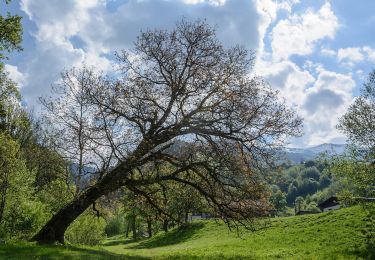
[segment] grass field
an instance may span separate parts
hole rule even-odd
[[[320,214],[271,219],[267,228],[260,228],[254,232],[243,230],[239,236],[235,233],[229,232],[225,225],[210,221],[192,223],[190,226],[173,230],[166,234],[162,233],[152,238],[136,242],[127,240],[120,236],[107,239],[102,246],[94,248],[83,247],[39,246],[29,243],[0,246],[0,258],[13,259],[29,259],[33,257],[43,259],[55,258],[84,259],[153,259],[157,258],[184,259],[200,259],[204,258],[213,259],[336,259],[374,259],[374,245],[369,245],[364,237],[374,231],[367,215],[359,206]]]

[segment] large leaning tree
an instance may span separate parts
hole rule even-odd
[[[259,175],[259,169],[267,165],[276,148],[282,146],[286,137],[300,133],[301,120],[278,97],[277,92],[271,89],[261,78],[249,76],[254,59],[253,54],[241,47],[226,48],[217,40],[214,29],[202,21],[190,22],[182,19],[172,31],[157,30],[142,32],[138,38],[132,51],[123,51],[117,54],[120,78],[105,76],[86,68],[66,72],[59,87],[67,91],[61,98],[65,98],[71,102],[43,103],[52,105],[47,109],[56,116],[59,125],[50,124],[58,129],[60,134],[80,133],[84,153],[80,153],[79,147],[72,147],[72,152],[87,156],[98,163],[96,181],[84,189],[68,204],[55,214],[32,239],[41,242],[64,242],[64,232],[73,221],[99,198],[122,187],[145,197],[150,204],[161,211],[153,197],[153,187],[168,182],[177,182],[194,188],[205,198],[217,216],[230,223],[243,221],[262,214],[267,207],[266,190]],[[177,152],[173,146],[182,140],[189,145]],[[72,108],[74,93],[79,93],[79,106]],[[65,122],[64,112],[70,115]],[[66,126],[69,131],[59,131]]]

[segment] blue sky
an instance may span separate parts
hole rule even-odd
[[[240,44],[257,52],[256,65],[251,73],[262,76],[276,89],[289,105],[294,107],[304,119],[304,136],[291,140],[291,146],[310,146],[326,142],[341,143],[345,142],[345,137],[334,128],[340,117],[359,93],[359,89],[368,74],[375,66],[375,1],[371,0],[272,0],[63,0],[22,0],[14,1],[7,7],[1,2],[1,12],[8,10],[23,16],[24,33],[23,52],[12,54],[7,62],[6,69],[18,84],[29,109],[39,110],[38,97],[49,93],[51,86],[59,77],[59,73],[64,69],[85,64],[94,66],[101,70],[110,72],[114,66],[113,55],[115,51],[130,48],[140,30],[148,28],[172,28],[175,22],[183,17],[190,19],[203,18],[217,27],[218,38],[226,45]]]

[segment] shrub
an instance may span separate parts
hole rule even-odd
[[[102,218],[98,218],[92,214],[86,213],[78,217],[68,229],[65,234],[65,239],[69,242],[74,244],[95,245],[99,244],[105,237],[105,220]]]

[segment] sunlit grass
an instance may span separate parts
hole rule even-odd
[[[366,242],[364,234],[372,231],[367,229],[368,220],[364,211],[359,206],[320,214],[272,219],[266,228],[260,228],[254,232],[243,230],[240,235],[229,231],[225,225],[211,221],[196,222],[187,227],[174,229],[165,234],[161,233],[153,238],[134,242],[121,236],[110,238],[103,242],[102,246],[94,248],[53,246],[38,246],[28,243],[0,246],[0,258],[13,259],[29,259],[35,256],[45,259],[53,258],[64,259],[116,259],[121,258],[148,259],[163,258],[177,259],[200,259],[204,258],[215,259],[320,259],[371,259],[370,253],[374,253]]]
[[[138,242],[125,241],[118,238],[114,240],[109,240],[105,242],[104,248],[114,253],[130,255],[140,255],[148,257],[173,258],[244,258],[267,259],[271,258],[294,259],[334,259],[367,258],[370,253],[364,237],[366,222],[365,214],[359,207],[355,207],[321,214],[272,219],[268,227],[254,232],[243,230],[239,236],[235,233],[229,232],[226,226],[212,221],[195,223],[189,228],[176,229],[166,234],[161,234],[151,239]]]

